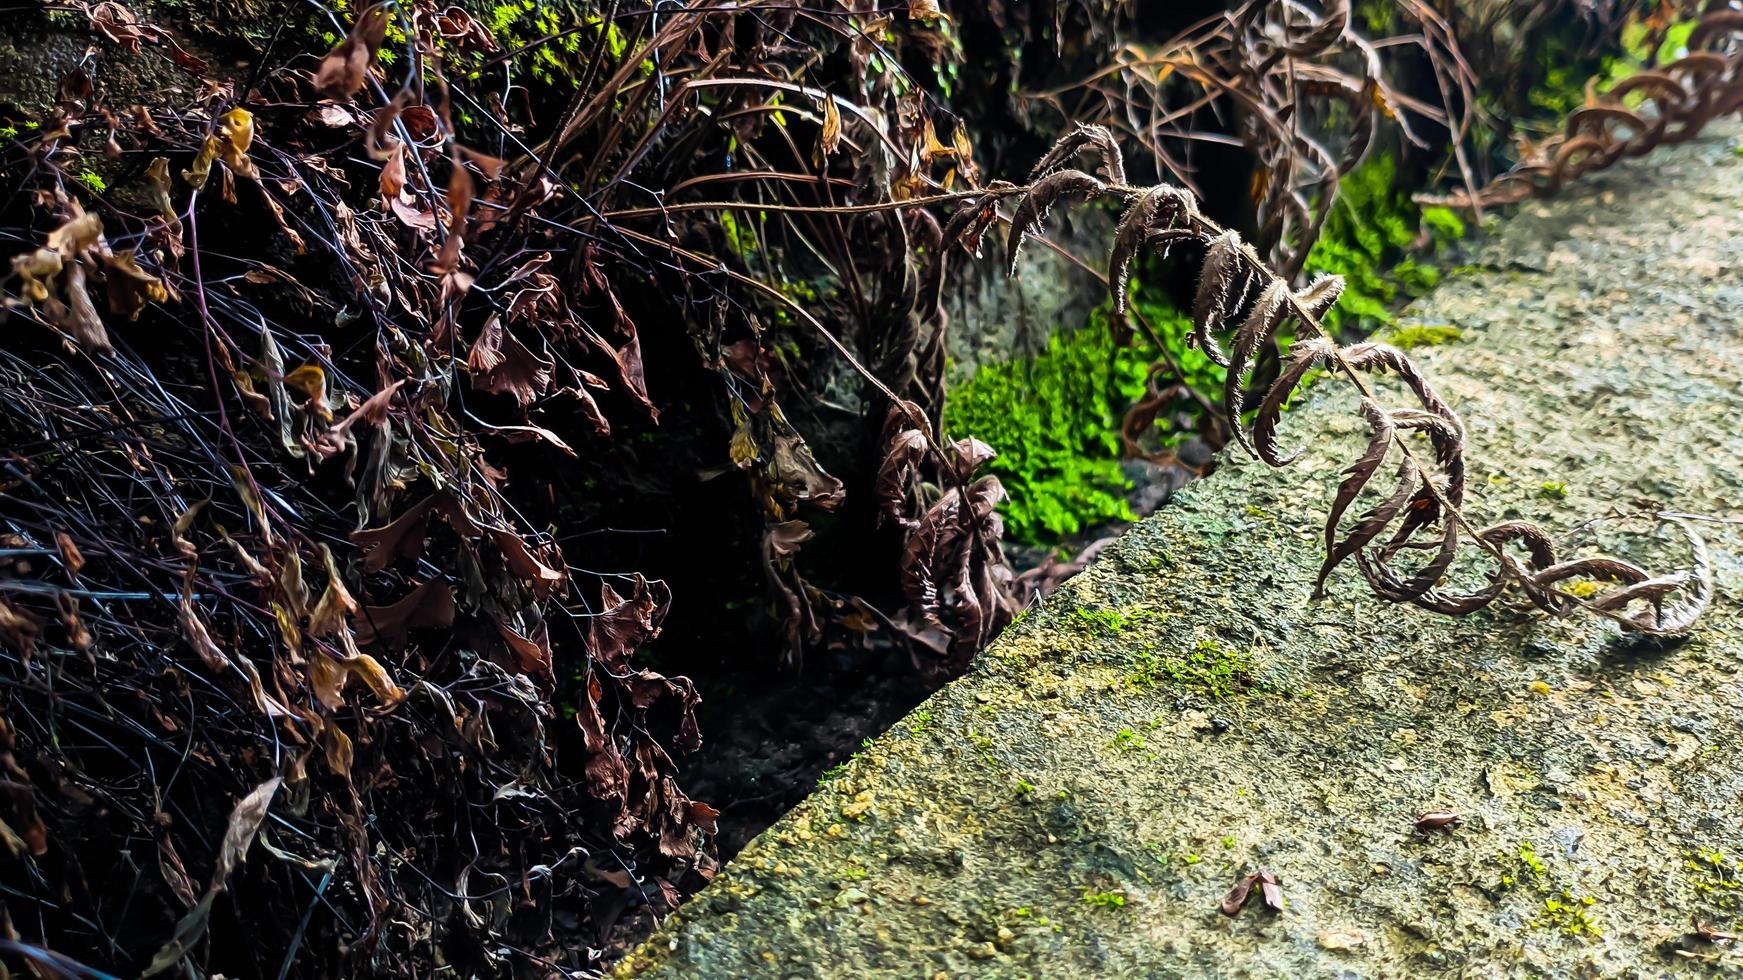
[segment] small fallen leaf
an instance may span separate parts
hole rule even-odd
[[[839,109],[834,100],[833,96],[825,95],[822,100],[824,114],[819,143],[819,157],[827,157],[835,152],[840,143],[842,134],[842,122]]]
[[[1419,815],[1415,822],[1415,827],[1418,831],[1426,833],[1435,830],[1448,829],[1462,822],[1462,816],[1454,811],[1427,811]]]
[[[348,98],[363,86],[378,51],[384,41],[388,22],[388,5],[376,4],[364,9],[358,16],[348,36],[332,49],[323,59],[314,79],[315,87],[330,98]]]
[[[1713,924],[1701,920],[1697,917],[1693,921],[1695,931],[1694,935],[1702,942],[1712,944],[1735,941],[1739,939],[1739,935],[1721,931]]]
[[[1219,909],[1225,916],[1233,917],[1239,914],[1250,898],[1255,884],[1260,888],[1262,903],[1273,912],[1283,912],[1285,905],[1279,881],[1273,873],[1262,869],[1247,874],[1234,886],[1221,902]]]
[[[1257,875],[1249,874],[1240,879],[1234,887],[1226,894],[1219,907],[1222,914],[1229,917],[1235,917],[1245,905],[1249,898],[1253,884],[1257,881]]]
[[[321,418],[326,421],[332,421],[332,413],[327,404],[327,389],[324,369],[318,364],[306,363],[285,374],[283,380],[285,387],[302,392],[308,397],[310,408]]]
[[[75,579],[85,564],[85,560],[70,535],[63,531],[56,531],[55,536],[56,543],[69,579]]]

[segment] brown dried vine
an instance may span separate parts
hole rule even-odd
[[[1128,205],[1114,236],[1109,281],[1115,307],[1124,303],[1125,269],[1137,244],[1164,251],[1189,240],[1204,249],[1191,341],[1227,368],[1225,405],[1258,409],[1251,424],[1230,411],[1232,433],[1244,449],[1273,468],[1288,465],[1300,456],[1281,452],[1276,435],[1285,405],[1313,370],[1324,367],[1344,376],[1360,390],[1360,413],[1372,434],[1365,450],[1345,471],[1325,525],[1325,553],[1315,590],[1319,596],[1331,571],[1352,559],[1376,596],[1449,615],[1466,615],[1491,604],[1513,587],[1537,607],[1557,617],[1584,610],[1614,619],[1626,630],[1667,637],[1688,633],[1711,598],[1712,579],[1705,547],[1695,530],[1673,516],[1661,518],[1686,534],[1692,553],[1691,571],[1657,575],[1624,560],[1602,556],[1561,559],[1544,529],[1523,520],[1476,528],[1464,513],[1466,430],[1458,415],[1401,349],[1369,341],[1340,348],[1320,324],[1320,318],[1336,301],[1344,283],[1336,276],[1321,277],[1299,289],[1277,274],[1236,234],[1200,214],[1191,195],[1172,187],[1139,188],[1106,184],[1081,171],[1060,170],[1023,189],[1008,241],[1012,267],[1024,238],[1038,232],[1044,214],[1060,197],[1059,189],[1092,190]],[[1245,389],[1256,351],[1277,339],[1289,321],[1302,331],[1277,379],[1254,401]],[[1485,586],[1461,591],[1442,584],[1458,555],[1462,538],[1472,542],[1495,562]],[[1397,459],[1395,482],[1380,502],[1345,525],[1345,514],[1391,459]],[[1386,407],[1364,374],[1393,373],[1415,399],[1414,407]],[[1575,577],[1614,583],[1585,599],[1555,587]],[[1426,436],[1433,458],[1425,461],[1410,436]],[[1415,568],[1403,568],[1398,559],[1426,552],[1428,559]],[[1074,132],[1073,145],[1104,142]],[[1217,342],[1218,333],[1232,336],[1226,348]]]
[[[1557,194],[1570,183],[1590,173],[1607,169],[1622,159],[1644,156],[1660,145],[1675,145],[1696,137],[1712,121],[1736,114],[1743,105],[1743,13],[1722,0],[1708,0],[1701,17],[1687,39],[1688,54],[1672,62],[1625,76],[1599,98],[1568,115],[1561,132],[1537,145],[1512,168],[1479,190],[1443,195],[1417,195],[1420,203],[1479,210]]]

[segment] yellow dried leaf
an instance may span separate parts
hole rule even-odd
[[[50,296],[50,286],[53,280],[59,276],[63,268],[63,258],[58,251],[48,248],[40,248],[12,259],[13,274],[19,278],[21,291],[28,302],[35,303],[45,302]]]
[[[137,264],[134,250],[125,250],[104,257],[103,262],[106,268],[107,295],[111,311],[134,321],[150,302],[166,302],[170,297],[169,291],[161,279],[145,272]]]
[[[349,776],[353,760],[352,739],[335,725],[329,724],[323,729],[322,740],[326,760],[330,769],[336,774]]]
[[[1254,170],[1251,180],[1250,189],[1250,195],[1255,204],[1263,202],[1272,176],[1269,168],[1264,166],[1258,166]]]
[[[966,127],[960,124],[956,127],[953,137],[953,149],[958,160],[966,163],[972,160],[972,145],[968,137]]]
[[[83,213],[67,222],[47,235],[47,246],[59,252],[62,256],[70,258],[87,249],[93,247],[100,241],[102,234],[102,225],[100,217],[93,213]]]
[[[237,106],[219,117],[219,134],[223,140],[219,155],[225,164],[238,174],[247,177],[257,176],[254,166],[247,155],[254,137],[254,123],[252,113]]]
[[[309,617],[308,634],[317,637],[326,637],[346,628],[346,618],[357,613],[359,605],[346,588],[331,551],[327,545],[321,544],[321,551],[328,578],[326,587]]]
[[[310,406],[323,421],[331,421],[333,417],[327,403],[327,393],[324,369],[318,364],[306,363],[284,375],[283,382],[286,387],[300,391],[308,397]]]
[[[924,121],[922,130],[923,158],[928,164],[935,158],[941,156],[954,156],[954,149],[941,143],[937,137],[933,121],[929,118]]]
[[[839,145],[842,133],[842,122],[839,109],[831,95],[823,98],[823,120],[819,144],[820,157],[826,157],[834,153]]]
[[[212,164],[219,156],[221,145],[219,138],[215,135],[207,138],[188,169],[181,172],[183,179],[196,189],[203,188],[209,178]]]
[[[1374,106],[1379,109],[1384,117],[1388,119],[1397,119],[1396,112],[1389,99],[1387,99],[1384,92],[1379,85],[1370,82],[1368,86],[1370,98]]]
[[[179,515],[172,528],[172,544],[179,553],[190,559],[198,559],[198,548],[187,537],[187,533],[190,529],[195,518],[211,500],[207,498],[193,503]]]
[[[747,419],[734,431],[729,443],[729,456],[733,464],[741,469],[749,468],[760,455],[759,450],[756,445]]]
[[[343,703],[342,690],[353,677],[360,678],[384,704],[393,704],[405,698],[404,691],[391,680],[383,666],[373,656],[357,652],[341,659],[324,650],[316,649],[311,652],[308,667],[309,681],[317,699],[327,708],[337,710]]]

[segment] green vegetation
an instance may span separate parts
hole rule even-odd
[[[1501,869],[1499,884],[1502,889],[1510,889],[1526,883],[1541,883],[1546,875],[1546,867],[1536,853],[1534,845],[1528,840],[1520,843],[1516,851],[1512,853],[1502,852],[1497,853],[1496,861]]]
[[[1399,183],[1396,156],[1378,152],[1340,180],[1338,197],[1304,266],[1307,273],[1343,275],[1346,284],[1342,298],[1323,318],[1328,329],[1361,328],[1364,332],[1394,323],[1393,307],[1402,291],[1407,296],[1416,296],[1437,284],[1440,269],[1403,255],[1425,228],[1436,245],[1455,240],[1467,233],[1463,220],[1446,208],[1421,208],[1410,199],[1410,190]]]
[[[816,782],[817,788],[822,788],[837,779],[844,775],[851,761],[851,758],[822,771]]]
[[[1570,937],[1598,938],[1602,936],[1602,931],[1590,914],[1590,908],[1597,903],[1592,896],[1577,896],[1569,891],[1563,891],[1560,898],[1545,898],[1541,911],[1530,923],[1535,928],[1553,928]]]
[[[1569,114],[1586,104],[1588,83],[1601,95],[1621,80],[1645,68],[1649,59],[1660,66],[1686,54],[1687,41],[1698,20],[1691,18],[1674,24],[1667,28],[1655,52],[1648,48],[1649,28],[1642,19],[1632,19],[1621,31],[1621,53],[1600,55],[1596,60],[1579,57],[1575,41],[1549,33],[1544,47],[1539,53],[1540,63],[1544,66],[1542,79],[1528,91],[1528,106],[1539,111],[1556,127]]]
[[[1127,679],[1128,685],[1137,690],[1149,690],[1166,681],[1176,686],[1196,689],[1215,699],[1222,699],[1242,692],[1255,686],[1252,674],[1254,664],[1251,652],[1223,645],[1213,640],[1202,640],[1189,650],[1179,654],[1159,655],[1150,648],[1139,653],[1135,667]]]
[[[950,389],[944,413],[945,428],[953,437],[974,436],[989,444],[1000,454],[984,468],[1002,481],[1010,497],[1002,508],[1009,537],[1024,544],[1052,543],[1101,523],[1135,519],[1124,498],[1128,484],[1119,467],[1119,413],[1142,394],[1147,362],[1138,351],[1116,346],[1107,317],[1099,313],[1086,328],[1053,336],[1041,353],[1007,362],[984,365],[970,378]]]
[[[1116,636],[1137,625],[1167,618],[1167,614],[1143,607],[1134,607],[1127,609],[1096,609],[1076,608],[1071,615],[1072,625],[1080,631],[1099,637],[1109,637]]]
[[[585,32],[563,33],[577,13],[562,6],[530,0],[510,0],[492,7],[484,21],[505,50],[516,50],[531,45],[527,68],[535,79],[548,84],[568,75],[570,68],[582,54],[582,42],[592,43],[598,35]],[[606,49],[614,59],[622,57],[627,48],[627,41],[619,27],[614,23],[606,26]],[[605,21],[596,13],[585,14],[585,22],[597,29]],[[537,43],[546,38],[553,38],[547,43]]]
[[[1710,847],[1683,851],[1684,870],[1698,898],[1714,915],[1726,919],[1728,924],[1743,923],[1743,859],[1734,859],[1722,852]]]
[[[851,764],[862,756],[863,752],[871,747],[872,741],[868,738],[862,740],[860,750],[852,754],[845,760],[823,771],[817,779],[816,786],[820,789],[844,775]]]
[[[1128,900],[1123,892],[1115,890],[1097,890],[1087,887],[1083,889],[1082,898],[1084,903],[1093,907],[1110,908],[1123,908]]]
[[[1109,744],[1121,753],[1128,753],[1142,750],[1147,746],[1142,737],[1129,727],[1119,729]]]
[[[1401,326],[1387,332],[1381,339],[1394,346],[1406,350],[1429,346],[1435,346],[1460,340],[1464,336],[1461,328],[1448,324],[1436,324],[1434,325],[1413,325]]]
[[[1103,523],[1134,520],[1124,496],[1130,485],[1120,469],[1119,424],[1125,410],[1144,394],[1146,373],[1155,354],[1140,340],[1136,348],[1117,346],[1107,303],[1081,329],[1056,334],[1039,354],[981,366],[975,374],[950,388],[944,414],[946,429],[954,436],[975,436],[1000,453],[985,469],[1002,480],[1010,497],[1001,509],[1010,540],[1027,545],[1051,545]],[[1424,292],[1438,281],[1440,271],[1418,259],[1403,257],[1425,228],[1436,245],[1463,237],[1465,223],[1448,208],[1419,208],[1399,184],[1395,156],[1378,152],[1342,180],[1339,197],[1304,267],[1309,274],[1339,274],[1347,280],[1344,296],[1324,320],[1328,328],[1371,330],[1392,324],[1397,300]],[[1223,389],[1225,371],[1187,343],[1193,324],[1148,276],[1134,275],[1130,300],[1136,312],[1166,346],[1193,389],[1215,395]],[[1397,331],[1406,346],[1457,339],[1456,327],[1421,327]]]

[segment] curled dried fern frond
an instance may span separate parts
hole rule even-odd
[[[1171,185],[1158,185],[1139,194],[1123,216],[1117,228],[1109,258],[1108,282],[1116,311],[1126,312],[1127,290],[1131,260],[1141,246],[1152,241],[1169,242],[1193,235],[1190,229],[1177,227],[1196,214],[1196,200],[1187,192]]]
[[[1314,587],[1317,598],[1335,569],[1353,559],[1371,591],[1381,598],[1451,615],[1468,614],[1491,604],[1513,588],[1550,615],[1565,616],[1582,609],[1615,620],[1625,629],[1655,635],[1679,635],[1690,631],[1712,596],[1712,579],[1704,546],[1692,528],[1671,518],[1691,540],[1692,569],[1658,576],[1621,560],[1602,556],[1558,562],[1548,535],[1538,526],[1516,520],[1478,530],[1464,514],[1466,432],[1459,416],[1401,349],[1369,341],[1340,348],[1327,334],[1319,319],[1336,303],[1344,284],[1337,276],[1323,276],[1297,290],[1234,233],[1200,214],[1191,196],[1178,188],[1109,186],[1079,171],[1055,170],[1022,192],[1010,234],[1010,271],[1015,272],[1018,249],[1055,205],[1109,194],[1128,204],[1110,248],[1108,283],[1115,309],[1123,309],[1130,268],[1142,245],[1162,251],[1187,238],[1204,246],[1191,341],[1227,369],[1224,396],[1233,436],[1249,452],[1273,468],[1291,464],[1301,453],[1281,453],[1276,433],[1284,406],[1312,370],[1322,366],[1348,378],[1361,391],[1360,413],[1371,435],[1361,455],[1344,471],[1324,528],[1326,553]],[[1485,585],[1464,592],[1443,585],[1464,541],[1475,545],[1495,562]],[[1275,380],[1266,381],[1254,358],[1269,345],[1279,345],[1282,328],[1293,321],[1301,336]],[[1391,459],[1397,459],[1395,483],[1378,503],[1346,525],[1345,515]],[[1408,407],[1385,408],[1365,376],[1382,372],[1395,375],[1417,403]],[[1606,581],[1614,586],[1585,599],[1555,587],[1573,576]],[[1043,162],[1054,166],[1084,143],[1075,133],[1059,143]],[[1250,383],[1262,388],[1251,423],[1242,420]],[[915,542],[922,550],[949,551],[948,542]],[[1425,459],[1414,442],[1424,436],[1432,453]],[[935,506],[962,508],[962,501],[948,497]],[[924,608],[936,608],[919,589],[915,601]],[[1232,333],[1225,355],[1217,333]],[[923,518],[915,538],[929,539]],[[1523,558],[1510,554],[1508,547],[1524,548]]]
[[[1102,193],[1108,187],[1103,182],[1085,172],[1074,170],[1059,170],[1048,174],[1032,184],[1021,200],[1012,219],[1007,248],[1009,274],[1014,275],[1022,247],[1028,236],[1037,232],[1054,206],[1061,203],[1075,203],[1087,200]]]
[[[1014,616],[1012,574],[1002,551],[1003,526],[995,507],[1004,499],[1004,489],[995,476],[975,477],[976,471],[996,454],[989,445],[969,437],[936,449],[925,414],[912,402],[900,401],[892,406],[883,427],[884,458],[876,479],[881,522],[890,520],[905,530],[905,538],[899,566],[903,596],[925,624],[947,633],[952,648],[960,655],[970,655]],[[939,459],[941,481],[950,485],[941,491],[925,482],[920,466],[929,455]]]
[[[1112,132],[1104,126],[1076,124],[1072,130],[1058,140],[1037,163],[1028,177],[1031,183],[1056,170],[1078,153],[1086,149],[1094,149],[1099,159],[1103,177],[1109,184],[1124,185],[1127,179],[1122,154]]]
[[[1543,142],[1510,170],[1479,190],[1444,196],[1418,195],[1419,202],[1474,209],[1511,204],[1534,197],[1550,196],[1585,174],[1610,167],[1623,158],[1641,156],[1660,145],[1681,143],[1699,134],[1710,121],[1743,111],[1743,13],[1720,3],[1711,3],[1686,39],[1686,56],[1651,70],[1640,71],[1614,84],[1596,104],[1585,106],[1568,115],[1561,133]]]
[[[1227,368],[1229,361],[1213,337],[1221,328],[1231,309],[1239,305],[1247,289],[1248,278],[1240,251],[1243,246],[1237,233],[1229,231],[1212,238],[1208,246],[1194,305],[1194,329],[1190,339],[1216,364]]]

